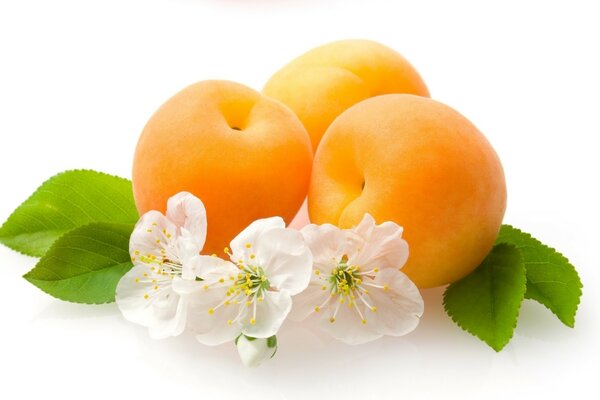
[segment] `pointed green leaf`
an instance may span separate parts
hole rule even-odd
[[[78,303],[99,304],[114,301],[116,285],[120,279],[132,266],[129,251],[129,238],[133,228],[133,224],[93,223],[75,229],[60,237],[50,248],[45,255],[31,271],[23,277],[45,292],[59,299]]]
[[[10,216],[0,229],[0,242],[13,249],[27,255],[39,257],[43,256],[53,242],[63,234],[74,228],[94,222],[135,223],[139,217],[135,205],[132,192],[131,182],[125,179],[98,172],[87,170],[72,170],[56,175],[45,182],[22,204]]]
[[[519,249],[522,255],[526,270],[527,284],[526,298],[535,300],[546,306],[550,310],[566,325],[570,327],[574,326],[576,314],[582,292],[582,284],[576,270],[562,254],[538,241],[530,235],[509,225],[503,225],[498,238],[496,242],[512,244]]]
[[[524,297],[526,286],[525,270],[519,250],[513,245],[501,244],[496,246],[477,269],[472,273],[461,280],[449,285],[444,294],[444,307],[449,316],[462,328],[484,341],[496,351],[500,351],[508,342],[511,338],[516,325],[521,303]]]

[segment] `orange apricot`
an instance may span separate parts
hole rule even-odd
[[[133,185],[136,204],[140,213],[150,210],[164,211],[169,197],[181,191],[191,192],[203,201],[207,210],[208,234],[203,254],[220,253],[233,237],[255,219],[279,215],[289,223],[301,205],[307,193],[312,161],[312,151],[309,137],[299,119],[285,106],[243,85],[227,81],[203,81],[185,88],[162,105],[149,120],[140,137],[135,154],[133,168]]]
[[[371,213],[378,223],[391,220],[404,227],[404,236],[409,246],[409,259],[403,270],[419,287],[433,287],[453,282],[467,275],[477,267],[489,252],[497,236],[506,207],[506,190],[504,174],[499,158],[490,144],[474,125],[452,108],[428,98],[403,94],[391,94],[371,98],[352,106],[335,120],[324,135],[315,157],[308,199],[310,218],[313,223],[331,223],[347,228],[357,224],[365,213]]]
[[[340,40],[312,49],[289,63],[271,77],[263,89],[263,93],[284,103],[296,113],[306,128],[310,136],[315,151],[323,134],[332,121],[347,108],[358,102],[370,97],[390,93],[406,93],[424,96],[430,96],[427,87],[417,72],[406,59],[394,50],[376,42],[368,40]]]

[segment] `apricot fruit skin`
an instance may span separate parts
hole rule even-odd
[[[136,148],[133,166],[133,187],[136,204],[140,214],[152,210],[165,211],[167,198],[181,191],[188,191],[200,198],[207,209],[208,233],[203,253],[220,255],[233,237],[255,219],[280,215],[288,224],[300,207],[307,194],[312,162],[312,151],[309,137],[299,119],[285,106],[243,85],[227,81],[203,81],[185,88],[162,105],[155,113],[144,128]]]
[[[263,93],[280,101],[288,106],[297,114],[310,136],[315,151],[324,132],[335,118],[350,106],[369,97],[392,93],[406,93],[424,96],[429,96],[429,92],[425,84],[417,72],[406,59],[394,50],[376,42],[368,40],[342,40],[323,45],[307,52],[292,61],[272,76],[263,89]]]
[[[421,288],[433,287],[453,282],[467,275],[476,268],[490,251],[497,236],[506,207],[506,189],[504,173],[499,158],[487,140],[470,121],[449,107],[431,99],[411,95],[393,94],[371,98],[355,105],[340,115],[331,125],[323,137],[314,161],[308,200],[310,219],[314,224],[332,223],[344,228],[354,227],[368,211],[379,223],[390,220],[404,226],[403,236],[409,244],[409,259],[402,270]]]

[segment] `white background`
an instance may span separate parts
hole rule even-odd
[[[212,0],[1,1],[0,6],[0,220],[4,220],[42,181],[62,169],[91,168],[128,177],[137,136],[153,111],[167,98],[189,83],[210,78],[232,79],[259,89],[276,69],[311,47],[341,38],[371,38],[399,50],[419,69],[435,98],[449,104],[470,118],[490,139],[504,163],[509,191],[509,203],[505,221],[521,228],[562,251],[577,266],[585,286],[575,329],[566,328],[538,303],[525,302],[513,341],[499,354],[452,324],[442,311],[439,289],[425,291],[426,313],[418,329],[404,338],[388,338],[354,348],[328,340],[307,326],[287,324],[279,335],[280,347],[276,359],[256,370],[242,368],[233,346],[203,347],[187,336],[161,341],[151,341],[145,330],[124,321],[114,305],[88,306],[64,303],[47,296],[21,278],[36,261],[0,247],[0,392],[2,398],[108,399],[113,398],[241,398],[245,399],[370,398],[596,398],[600,356],[598,239],[600,102],[599,15],[592,2],[514,1],[440,1]]]

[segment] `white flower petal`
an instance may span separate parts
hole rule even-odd
[[[256,243],[259,236],[270,229],[279,228],[285,228],[285,223],[281,217],[272,217],[270,218],[259,219],[253,222],[248,226],[233,239],[230,244],[232,253],[232,261],[237,263],[241,260],[247,263],[249,260],[249,255],[255,253],[255,249],[252,248]]]
[[[369,297],[371,301],[376,308],[376,312],[371,314],[371,320],[376,330],[384,335],[397,336],[401,336],[410,332],[415,329],[419,322],[424,310],[424,303],[421,295],[417,287],[406,275],[399,271],[394,269],[384,269],[377,274],[375,278],[375,283],[381,286],[387,285],[388,290],[379,289],[371,287],[369,289]]]
[[[364,218],[358,226],[352,230],[364,240],[358,251],[350,256],[349,265],[359,265],[363,270],[374,268],[392,268],[399,269],[406,263],[408,256],[408,245],[402,237],[403,228],[391,221],[387,221],[379,225],[375,225],[375,221],[369,214],[365,214]]]
[[[192,280],[196,278],[196,275],[194,267],[197,257],[199,257],[199,251],[196,242],[189,237],[180,236],[176,239],[174,254],[177,254],[178,260],[182,265],[181,274],[184,279]]]
[[[125,318],[131,322],[146,326],[150,326],[154,321],[153,310],[151,306],[151,302],[145,297],[152,290],[152,284],[149,282],[140,282],[140,278],[147,272],[148,267],[141,265],[136,265],[125,274],[117,284],[115,297],[117,305]]]
[[[185,298],[179,297],[176,307],[173,313],[173,308],[170,304],[163,307],[155,307],[155,314],[159,316],[155,324],[149,326],[149,333],[152,338],[157,339],[161,339],[173,336],[177,336],[183,332],[186,327],[188,306]],[[169,303],[174,301],[177,296],[172,296],[172,299],[169,299]]]
[[[201,255],[193,258],[190,263],[195,275],[196,276],[202,279],[207,283],[212,283],[221,279],[222,277],[225,281],[230,283],[231,277],[237,277],[239,270],[234,264],[229,261],[220,258],[216,256],[209,256]]]
[[[323,284],[321,281],[315,281],[314,277],[307,288],[293,298],[293,306],[289,316],[290,319],[297,321],[301,321],[308,317],[311,313],[315,312],[315,308],[318,307],[323,308],[324,303],[330,298],[330,293],[328,284],[326,290],[322,290]]]
[[[305,289],[309,282],[312,270],[312,254],[304,242],[302,234],[296,230],[281,228],[274,228],[264,232],[258,237],[256,246],[256,259],[252,261],[262,268],[272,287],[282,290],[288,291],[291,295],[295,295]]]
[[[172,288],[175,293],[181,296],[185,296],[197,294],[203,291],[203,282],[199,281],[187,279],[183,279],[182,277],[174,277],[172,281]]]
[[[141,257],[154,257],[159,260],[163,258],[162,250],[171,252],[175,242],[175,235],[177,230],[174,224],[162,214],[157,211],[149,211],[142,216],[135,226],[130,238],[129,248],[131,256],[135,263],[139,263]]]
[[[195,333],[198,341],[203,344],[213,346],[234,340],[241,332],[241,326],[239,322],[240,318],[244,318],[247,313],[245,304],[242,306],[234,304],[217,306],[225,297],[226,289],[212,289],[208,292],[216,293],[220,293],[211,298],[216,301],[209,305],[205,304],[203,299],[194,303],[190,310],[190,315],[188,319],[188,325],[191,331]],[[197,297],[198,299],[206,294],[202,294]],[[241,310],[241,315],[238,317]]]
[[[202,333],[197,333],[195,336],[198,341],[202,344],[209,346],[216,346],[225,343],[233,341],[241,332],[239,324],[227,325],[227,320],[221,321],[226,325],[212,325],[210,330]]]
[[[237,341],[236,345],[241,361],[247,367],[256,367],[273,357],[277,349],[277,346],[269,347],[267,339],[248,339],[245,335],[241,335]]]
[[[292,307],[292,300],[290,295],[287,291],[279,292],[272,292],[268,291],[264,293],[264,301],[256,303],[256,316],[254,317],[252,306],[249,309],[245,319],[242,320],[242,333],[248,336],[258,338],[267,338],[276,334]],[[251,318],[255,318],[255,324],[250,323]]]
[[[125,274],[118,283],[116,290],[116,302],[124,317],[130,321],[151,328],[151,332],[156,329],[154,333],[156,337],[176,336],[181,333],[185,324],[185,310],[180,308],[180,297],[172,290],[170,277],[161,275],[151,271],[149,266],[137,265]]]
[[[372,231],[376,225],[376,221],[374,219],[369,213],[365,213],[362,219],[357,226],[353,227],[352,231],[364,238],[369,237]]]
[[[363,324],[361,318],[354,308],[349,307],[347,303],[343,304],[339,304],[338,299],[336,298],[331,300],[331,304],[328,310],[322,310],[320,321],[321,328],[335,338],[345,343],[352,345],[356,345],[366,343],[380,338],[382,334],[373,330],[373,326],[367,318],[367,324]],[[334,313],[336,318],[331,323]],[[361,311],[366,317],[365,311]],[[334,312],[337,307],[337,313]]]
[[[196,254],[200,252],[205,243],[207,230],[207,224],[206,211],[202,201],[193,195],[187,192],[181,192],[169,198],[167,205],[167,218],[173,222],[178,228],[178,235],[184,237],[193,242],[193,247]]]
[[[348,230],[343,230],[330,224],[318,225],[311,224],[304,227],[301,231],[307,245],[310,249],[313,255],[313,261],[316,267],[329,271],[333,268],[335,268],[342,257],[357,248],[360,243],[359,236]]]
[[[203,280],[196,280],[174,279],[173,284],[173,290],[182,295],[194,295],[194,304],[200,304],[205,306],[206,310],[219,304],[226,296],[226,291],[235,281],[239,272],[238,268],[230,262],[214,256],[207,256],[201,255],[193,258],[190,262],[192,264],[190,268],[194,271],[194,276]]]

